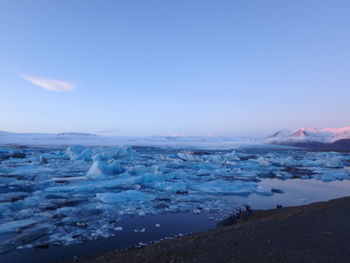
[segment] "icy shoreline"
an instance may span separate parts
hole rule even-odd
[[[244,204],[244,202],[234,202],[228,197],[235,196],[245,198],[249,196],[273,196],[279,193],[271,188],[263,188],[260,181],[266,178],[273,178],[277,180],[310,179],[323,181],[350,180],[350,154],[329,152],[281,151],[258,151],[254,152],[236,151],[190,151],[150,149],[141,152],[129,147],[95,147],[71,146],[64,150],[33,148],[18,149],[8,148],[1,148],[0,179],[0,235],[6,235],[7,239],[3,240],[0,246],[2,253],[16,249],[29,249],[46,245],[70,245],[96,239],[111,237],[119,227],[120,217],[127,215],[140,216],[173,213],[211,213],[215,214],[226,213]]]
[[[348,222],[350,211],[350,197],[346,197],[323,202],[319,202],[306,205],[252,212],[246,217],[239,221],[234,220],[226,226],[186,236],[181,236],[139,248],[109,251],[105,253],[78,258],[73,262],[93,263],[124,262],[128,263],[145,262],[202,262],[206,263],[219,262],[232,262],[232,260],[239,262],[341,262],[347,262],[349,258],[349,248],[348,244],[350,228]]]

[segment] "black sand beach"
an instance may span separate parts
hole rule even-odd
[[[139,248],[110,252],[105,254],[79,259],[74,262],[94,263],[111,262],[121,262],[125,263],[138,262],[350,262],[350,196],[325,202],[319,202],[307,205],[251,212],[252,214],[240,222],[208,231],[164,241]]]

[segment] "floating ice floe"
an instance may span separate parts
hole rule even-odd
[[[138,233],[142,233],[146,231],[146,229],[144,228],[140,229],[134,229],[134,232]]]
[[[111,203],[124,202],[128,201],[132,202],[147,201],[155,199],[155,196],[138,191],[134,190],[129,190],[118,193],[99,193],[95,195],[97,199],[107,203]]]
[[[221,180],[216,180],[218,181],[212,181],[200,183],[194,183],[189,187],[193,190],[198,191],[201,193],[225,195],[248,195],[252,193],[257,188],[257,184],[253,182],[249,182],[237,181],[229,182]]]
[[[27,218],[29,219],[17,220],[11,221],[6,223],[0,224],[0,234],[15,232],[19,230],[20,228],[27,227],[31,225],[37,224],[39,222],[37,219],[31,218]]]

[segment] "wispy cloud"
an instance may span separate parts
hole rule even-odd
[[[42,88],[50,91],[61,92],[73,91],[75,89],[75,85],[71,83],[65,81],[52,79],[37,77],[32,76],[25,74],[19,74],[20,77]]]

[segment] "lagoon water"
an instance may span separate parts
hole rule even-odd
[[[300,150],[260,150],[254,149],[230,151],[169,150],[150,148],[87,148],[79,146],[66,149],[34,148],[2,148],[2,160],[0,164],[0,222],[1,262],[54,262],[72,259],[76,256],[85,256],[158,240],[180,234],[202,231],[216,227],[218,222],[240,207],[248,204],[254,209],[264,209],[275,208],[277,204],[285,206],[306,204],[311,202],[328,200],[349,195],[350,186],[349,155],[345,153],[308,152]]]

